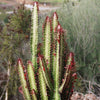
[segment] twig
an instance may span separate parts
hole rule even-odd
[[[79,73],[78,73],[80,77],[84,83],[88,83],[89,84],[98,86],[100,89],[100,84],[95,83],[97,82],[93,82],[86,80],[84,80]],[[87,87],[87,86],[86,85],[86,87]]]
[[[5,96],[5,100],[8,100],[8,82],[9,82],[8,80],[7,85]],[[8,74],[8,78],[10,75],[10,68],[8,66],[8,73],[7,71]],[[7,79],[9,80],[9,78]]]
[[[84,83],[88,91],[88,88],[86,84],[83,80],[84,80],[78,72],[78,76],[79,75],[81,79]]]
[[[85,80],[81,80],[84,82],[89,83],[89,82],[91,83],[90,84],[98,86],[100,89],[100,84],[95,83],[97,82],[90,82],[91,81]]]
[[[8,79],[3,91],[0,97],[0,100],[2,100],[2,98],[5,92],[8,88],[7,89],[9,80],[10,72],[10,67],[8,67],[8,73],[7,71],[8,75]],[[8,96],[8,92],[6,92],[6,96],[5,100],[7,100]]]

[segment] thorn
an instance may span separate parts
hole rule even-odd
[[[35,90],[33,90],[35,89],[31,90],[31,95],[35,94]]]
[[[50,22],[50,19],[47,15],[46,20],[46,22]]]
[[[47,66],[49,63],[49,61],[47,59],[46,62]]]
[[[24,65],[22,66],[23,70],[25,70],[25,66]]]
[[[18,89],[21,94],[23,95],[23,92],[22,87],[21,85]]]
[[[66,69],[67,69],[67,67],[63,67]]]
[[[32,67],[34,71],[34,67],[31,61],[28,61],[27,64],[32,66]]]
[[[53,17],[58,19],[58,16],[56,12],[54,12],[53,15]]]
[[[39,63],[39,57],[37,57],[37,63]]]
[[[73,94],[73,89],[71,91]]]
[[[56,53],[53,53],[54,56],[56,56]]]
[[[71,87],[74,88],[74,86]]]
[[[27,62],[27,63],[33,66],[32,62],[30,61]]]
[[[36,6],[38,11],[39,11],[39,6],[38,2],[35,1],[33,4],[33,6]]]
[[[71,70],[72,70],[72,69],[71,65],[68,65],[68,69]]]
[[[74,53],[72,52],[70,52],[69,55],[69,57],[73,58],[74,57]]]
[[[62,79],[62,83],[64,80],[65,79]]]
[[[76,80],[72,81],[75,82],[76,82]]]
[[[18,62],[16,63],[23,65],[22,62],[23,61],[19,58],[18,57]]]
[[[77,78],[77,74],[75,73],[73,73],[72,78],[73,76],[76,80]]]
[[[45,67],[43,67],[43,71],[45,71]]]

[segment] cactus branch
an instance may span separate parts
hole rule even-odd
[[[60,95],[58,91],[59,89],[59,75],[60,77],[59,72],[60,62],[59,64],[60,56],[60,38],[61,30],[61,26],[59,24],[57,27],[57,43],[56,56],[56,63],[55,68],[56,66],[55,70],[55,74],[54,83],[54,89],[55,91],[54,96],[54,100],[60,100]]]
[[[47,93],[46,86],[42,72],[41,68],[39,68],[38,73],[39,82],[40,90],[41,100],[48,100]]]
[[[44,56],[46,60],[48,70],[49,68],[50,70],[50,62],[51,64],[50,60],[50,56],[51,44],[51,22],[49,17],[47,16],[45,21],[46,23],[45,27],[44,30],[45,28],[44,35]]]
[[[32,95],[33,100],[37,100],[36,96],[37,92],[37,88],[35,79],[35,75],[33,66],[31,62],[29,60],[28,62],[27,69],[28,77],[30,85],[30,87]]]
[[[25,100],[31,100],[31,99],[28,88],[27,89],[27,84],[25,78],[23,69],[23,65],[21,59],[18,59],[18,69],[20,80],[22,86],[23,94],[25,98]]]
[[[56,28],[58,24],[58,16],[56,12],[54,12],[52,19],[52,26],[53,30],[52,35],[52,42],[51,40],[52,44],[52,56],[51,54],[52,59],[51,57],[52,63],[52,67],[53,79],[55,74],[55,70],[56,58],[56,35],[57,35],[55,31]]]
[[[45,61],[44,57],[41,55],[39,55],[39,59],[40,67],[41,67],[44,79],[47,85],[51,91],[53,90],[53,86],[51,80],[49,79],[51,79],[48,74],[48,72]]]
[[[74,66],[75,68],[74,62],[73,53],[69,53],[68,57],[68,61],[65,68],[66,68],[66,71],[65,72],[63,81],[59,89],[59,91],[61,94],[63,90],[67,87],[70,80],[71,78],[72,80],[71,75],[72,77]]]
[[[31,47],[32,57],[31,57],[33,65],[35,68],[36,70],[37,68],[37,56],[36,58],[37,54],[38,38],[38,2],[34,2],[34,7],[32,13],[32,28],[31,41]]]

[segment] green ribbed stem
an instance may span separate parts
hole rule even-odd
[[[64,55],[65,57],[64,53],[65,49],[64,48],[65,44],[64,46],[64,33],[62,29],[61,30],[60,43],[60,56],[59,54],[60,58],[60,62],[59,60],[60,65],[59,69],[60,79],[59,77],[60,81],[59,79],[60,83],[61,83],[62,74],[64,73],[62,73],[64,68],[63,65],[64,67]]]
[[[44,57],[40,56],[39,55],[39,60],[40,66],[42,70],[42,72],[45,82],[49,88],[51,92],[52,90],[53,92],[53,87],[52,83],[50,79],[51,79],[49,76],[49,72],[48,72],[46,63]]]
[[[56,35],[55,31],[58,24],[58,17],[56,11],[53,15],[52,26],[53,30],[52,35],[52,42],[51,40],[52,44],[52,68],[53,78],[54,80],[55,71],[56,57]]]
[[[31,58],[33,65],[35,68],[36,70],[37,68],[37,52],[38,38],[38,3],[36,2],[34,2],[34,7],[32,13],[32,27],[31,40],[31,50],[32,54]]]
[[[18,63],[18,70],[21,84],[23,92],[23,93],[25,100],[31,100],[31,99],[27,85],[24,74],[22,62],[19,58]]]
[[[69,82],[70,82],[70,79],[72,74],[72,70],[68,68],[71,67],[71,63],[73,58],[72,54],[73,55],[71,52],[68,57],[67,63],[66,66],[66,70],[64,76],[64,80],[63,78],[62,83],[59,89],[59,91],[61,94],[63,90],[67,87]]]
[[[45,22],[46,22],[45,28],[44,31],[45,29],[44,34],[44,42],[43,40],[44,44],[44,56],[47,64],[47,68],[50,69],[50,62],[51,64],[50,60],[50,56],[51,44],[51,28],[50,24],[51,26],[50,19],[47,15]]]
[[[41,68],[40,67],[38,73],[39,71],[38,75],[39,81],[40,90],[41,100],[48,100],[47,92],[46,87],[46,86],[42,72]]]
[[[27,69],[28,77],[30,85],[30,88],[32,92],[31,96],[32,95],[33,100],[37,100],[36,93],[37,95],[37,88],[35,79],[35,75],[33,66],[31,62],[29,60],[28,62]]]
[[[56,66],[55,71],[54,84],[54,92],[55,90],[54,95],[54,100],[60,100],[59,87],[60,80],[59,82],[60,78],[59,80],[60,75],[59,72],[60,67],[59,69],[60,65],[59,61],[60,59],[60,32],[61,26],[59,24],[57,27],[58,32],[57,35],[57,43],[56,56],[56,63],[55,68]]]

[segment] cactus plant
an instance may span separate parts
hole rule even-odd
[[[26,100],[70,100],[70,98],[73,92],[73,87],[76,77],[75,65],[74,58],[74,54],[71,52],[67,51],[66,46],[64,32],[63,28],[61,26],[58,21],[58,17],[56,12],[54,13],[52,18],[46,17],[45,23],[43,25],[43,43],[42,47],[38,45],[38,3],[36,2],[34,2],[34,7],[32,13],[32,25],[31,44],[32,57],[31,61],[33,62],[28,61],[27,68],[23,65],[21,60],[18,60],[18,71],[20,80],[22,87],[23,95],[25,99]]]

